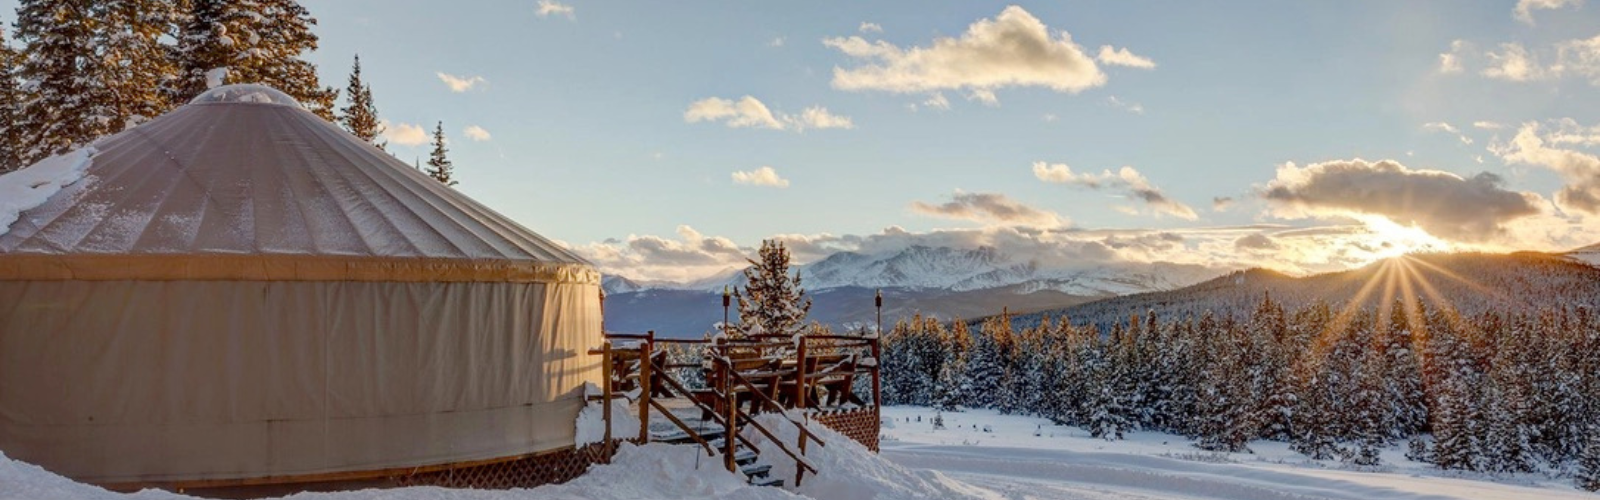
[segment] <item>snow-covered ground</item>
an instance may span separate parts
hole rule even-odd
[[[1253,453],[1226,454],[1200,451],[1179,437],[1156,433],[1131,433],[1126,440],[1112,442],[1091,438],[1080,429],[1054,426],[1039,418],[1000,415],[986,409],[942,414],[946,429],[933,429],[934,410],[918,407],[886,407],[882,455],[875,455],[837,433],[815,427],[828,446],[811,446],[808,458],[822,473],[807,477],[799,488],[752,487],[695,447],[658,444],[623,447],[612,464],[595,466],[588,474],[566,484],[511,491],[464,490],[427,487],[293,495],[294,500],[452,499],[469,500],[557,499],[562,500],[751,499],[901,500],[922,499],[1085,499],[1089,500],[1188,499],[1299,500],[1595,499],[1600,496],[1576,490],[1567,481],[1535,475],[1499,477],[1445,473],[1405,460],[1400,449],[1383,454],[1385,465],[1369,470],[1350,469],[1336,462],[1308,460],[1280,443],[1252,442]],[[77,483],[0,454],[0,500],[169,500],[189,497],[153,490],[124,495]],[[762,438],[755,438],[777,477],[792,477],[795,465]],[[761,421],[783,439],[792,440],[796,431],[777,415],[767,415]]]
[[[1362,469],[1348,467],[1336,461],[1315,461],[1289,450],[1286,443],[1252,442],[1252,453],[1218,453],[1199,450],[1183,437],[1157,433],[1134,432],[1115,442],[1092,438],[1081,428],[1053,426],[1045,419],[1002,415],[986,409],[942,414],[945,430],[933,430],[932,419],[937,412],[924,407],[890,407],[883,410],[885,422],[882,457],[910,469],[936,470],[952,479],[991,490],[1008,499],[1233,499],[1260,500],[1297,499],[1404,500],[1480,499],[1485,500],[1594,499],[1600,496],[1572,488],[1569,480],[1548,478],[1540,475],[1494,476],[1443,472],[1424,464],[1408,461],[1400,448],[1384,451],[1382,466]]]

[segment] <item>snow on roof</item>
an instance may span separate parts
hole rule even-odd
[[[20,170],[0,175],[0,235],[6,234],[22,212],[38,207],[63,188],[81,180],[91,163],[96,150],[91,146],[72,152],[52,157]]]

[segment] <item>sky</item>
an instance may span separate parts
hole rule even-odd
[[[990,246],[1021,255],[1081,263],[1169,261],[1225,266],[1263,266],[1299,274],[1343,269],[1404,252],[1450,250],[1564,250],[1600,241],[1600,7],[1579,0],[1287,2],[1273,1],[1140,3],[1103,1],[1001,2],[743,2],[306,0],[322,43],[313,55],[325,84],[342,88],[356,53],[388,129],[389,150],[407,162],[427,157],[426,133],[442,120],[463,192],[594,261],[606,271],[643,279],[688,280],[736,265],[765,238],[781,238],[803,263],[839,250],[888,251],[911,245]]]

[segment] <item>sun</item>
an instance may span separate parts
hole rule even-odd
[[[1364,215],[1357,218],[1367,227],[1367,234],[1356,236],[1357,240],[1370,254],[1370,262],[1393,258],[1412,253],[1448,251],[1454,248],[1452,244],[1436,237],[1417,227],[1399,224],[1385,217]]]

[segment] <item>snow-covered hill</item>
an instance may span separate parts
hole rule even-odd
[[[1594,266],[1600,266],[1600,244],[1594,244],[1570,251],[1563,254],[1570,259],[1585,263]]]

